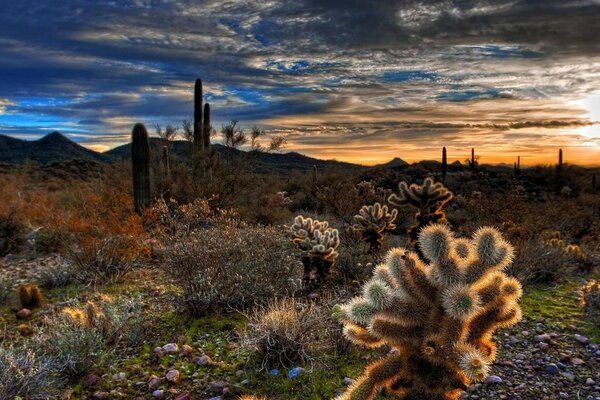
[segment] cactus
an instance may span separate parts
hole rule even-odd
[[[372,254],[376,254],[380,249],[383,244],[385,232],[396,228],[394,222],[399,212],[395,209],[390,213],[387,205],[382,205],[378,202],[370,206],[364,206],[360,209],[359,214],[354,216],[354,224],[351,228],[359,233],[362,238],[369,246],[369,250]]]
[[[203,148],[205,152],[208,152],[210,148],[210,137],[212,128],[210,122],[210,103],[205,103],[204,108],[202,128]]]
[[[449,190],[440,183],[436,183],[430,178],[425,178],[423,185],[411,184],[410,186],[405,182],[399,182],[399,195],[393,194],[388,197],[388,202],[395,206],[399,206],[410,205],[418,210],[415,216],[418,224],[409,228],[408,234],[414,244],[416,240],[419,229],[433,223],[447,223],[445,213],[441,210],[445,204],[452,199],[453,195]]]
[[[304,285],[309,289],[313,289],[321,285],[328,274],[330,274],[338,254],[336,250],[340,243],[339,238],[338,230],[329,227],[328,222],[323,222],[299,215],[295,219],[293,224],[290,228],[292,237],[292,241],[302,252],[302,262],[304,266]]]
[[[579,291],[580,297],[580,302],[590,314],[596,314],[600,315],[600,280],[591,280],[583,285]]]
[[[471,158],[469,163],[470,169],[474,171],[476,167],[475,155],[475,151],[473,147],[471,150]]]
[[[373,400],[381,389],[405,399],[457,400],[471,382],[484,380],[496,355],[496,346],[491,337],[495,330],[513,325],[521,319],[521,309],[518,303],[521,293],[521,283],[502,272],[513,260],[513,247],[493,228],[480,228],[471,239],[455,238],[446,225],[436,224],[423,229],[419,236],[418,244],[429,263],[423,262],[416,253],[400,248],[390,250],[384,263],[375,268],[373,277],[363,286],[362,295],[345,304],[334,306],[334,317],[344,325],[344,333],[350,341],[370,349],[389,346],[395,350],[365,368],[363,373],[338,400]]]
[[[133,188],[134,206],[136,213],[141,214],[143,209],[150,204],[151,179],[150,176],[150,150],[147,130],[143,124],[137,123],[134,127],[132,133],[132,144],[131,149]]]
[[[558,172],[561,172],[563,167],[563,153],[562,149],[559,149],[559,155],[557,167]]]
[[[203,126],[203,94],[202,83],[201,79],[196,79],[195,83],[194,92],[194,124],[193,128],[194,146],[194,153],[197,154],[203,150],[204,141],[202,132]]]
[[[447,152],[446,147],[443,147],[442,156],[442,162],[441,166],[442,174],[442,178],[445,179],[447,174]]]
[[[22,284],[16,289],[17,296],[22,308],[32,309],[40,307],[44,304],[45,300],[44,296],[41,290],[38,285],[32,284]]]

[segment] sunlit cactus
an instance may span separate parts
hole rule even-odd
[[[338,255],[336,250],[340,243],[338,231],[337,229],[330,228],[328,222],[315,220],[300,215],[295,218],[294,222],[290,228],[292,237],[292,241],[302,252],[302,260],[304,267],[304,283],[307,288],[311,288],[318,287],[325,279],[327,275],[331,273],[332,268]]]
[[[132,165],[133,190],[134,206],[137,213],[141,213],[145,207],[149,206],[151,199],[150,160],[150,150],[147,130],[143,124],[137,123],[134,127],[132,133],[131,155]]]
[[[398,213],[395,209],[389,212],[387,204],[382,206],[379,202],[369,206],[364,206],[359,210],[359,214],[354,216],[354,223],[352,227],[363,239],[369,246],[369,251],[374,254],[377,253],[383,244],[385,232],[396,228],[394,222]]]
[[[393,249],[388,253],[384,262],[375,268],[373,277],[364,285],[362,295],[353,299],[348,304],[334,307],[334,317],[343,323],[345,336],[356,344],[367,348],[390,347],[394,350],[365,368],[363,373],[338,400],[372,400],[383,389],[401,399],[456,400],[471,382],[480,381],[486,377],[496,356],[496,348],[492,335],[495,330],[513,325],[521,319],[521,309],[518,303],[521,293],[521,284],[503,272],[513,259],[513,248],[495,229],[486,227],[478,230],[471,239],[455,238],[446,225],[436,224],[422,229],[417,243],[428,262],[422,261],[416,253],[400,248]]]
[[[445,204],[452,199],[453,195],[442,183],[436,183],[430,178],[425,178],[423,185],[413,184],[409,185],[405,182],[399,182],[399,194],[393,194],[388,197],[388,202],[397,207],[406,205],[410,205],[418,210],[415,216],[418,224],[409,229],[408,233],[412,242],[416,241],[419,229],[434,223],[443,223],[447,222],[445,214],[442,209]]]

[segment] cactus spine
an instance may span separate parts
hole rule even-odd
[[[203,128],[203,94],[202,83],[201,79],[196,79],[194,91],[194,126],[193,130],[194,140],[194,153],[197,154],[203,150],[204,141],[202,132]]]
[[[137,123],[134,127],[132,133],[132,142],[131,149],[133,188],[134,206],[135,210],[138,214],[142,213],[143,208],[147,207],[150,203],[151,184],[150,171],[150,150],[147,130],[143,124]]]
[[[447,152],[446,147],[443,147],[442,156],[442,163],[441,167],[442,169],[442,178],[445,179],[447,174]]]
[[[495,330],[513,325],[521,319],[521,310],[518,301],[521,296],[521,284],[503,272],[513,259],[513,248],[495,229],[486,227],[479,229],[471,239],[455,237],[446,226],[437,224],[423,229],[420,234],[418,244],[428,263],[421,260],[416,253],[401,248],[391,249],[384,262],[375,268],[374,275],[363,287],[362,295],[343,305],[334,306],[333,316],[344,325],[344,334],[350,341],[370,349],[388,346],[397,350],[370,364],[338,400],[373,400],[384,387],[387,393],[403,399],[458,400],[471,382],[484,380],[496,356],[496,346],[492,336]]]

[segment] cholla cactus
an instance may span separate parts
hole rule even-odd
[[[382,205],[378,202],[373,205],[367,206],[366,205],[361,208],[358,214],[354,216],[354,225],[351,227],[368,243],[370,252],[374,254],[377,253],[383,244],[385,231],[393,230],[396,226],[394,223],[398,213],[395,209],[389,212],[387,205]]]
[[[292,242],[303,252],[302,259],[304,267],[304,285],[309,288],[319,286],[330,272],[338,255],[336,250],[340,243],[337,229],[330,228],[328,222],[315,220],[300,215],[295,218],[294,223],[290,228],[292,235]]]
[[[418,244],[429,263],[425,263],[414,253],[399,247],[389,252],[384,263],[375,267],[374,276],[364,285],[362,296],[354,298],[347,304],[334,307],[334,316],[344,324],[344,333],[352,342],[367,348],[390,346],[395,350],[367,367],[364,372],[338,400],[372,400],[382,388],[402,399],[456,400],[470,382],[483,380],[487,375],[496,355],[496,346],[492,339],[493,332],[497,329],[515,324],[522,317],[518,301],[521,295],[521,283],[502,272],[513,260],[513,248],[495,229],[486,227],[478,230],[471,239],[455,238],[446,225],[436,224],[423,229],[419,235]]]
[[[409,229],[408,233],[412,242],[416,241],[419,229],[434,223],[443,223],[447,222],[445,214],[441,209],[445,204],[452,199],[453,195],[442,183],[434,183],[433,178],[425,178],[423,185],[411,184],[410,186],[405,182],[399,182],[399,195],[393,194],[389,196],[388,202],[395,206],[399,206],[410,205],[418,210],[415,216],[419,225],[414,226]]]

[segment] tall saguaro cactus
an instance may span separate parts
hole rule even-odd
[[[141,123],[137,123],[134,127],[132,133],[131,157],[132,161],[133,193],[135,211],[140,215],[142,210],[150,204],[151,183],[150,174],[150,152],[148,134],[145,126]]]
[[[203,122],[202,127],[202,131],[204,151],[208,151],[210,147],[210,135],[211,131],[210,114],[210,104],[206,103],[204,106]]]
[[[443,147],[442,156],[442,166],[441,164],[442,172],[442,176],[445,180],[447,173],[447,152],[446,147]]]
[[[473,147],[471,150],[471,154],[470,169],[474,171],[476,166],[475,161],[475,151]]]
[[[193,130],[194,137],[194,149],[195,154],[199,153],[203,148],[204,143],[202,131],[203,129],[203,94],[202,83],[201,79],[196,79],[194,91],[194,132]]]
[[[559,149],[559,157],[558,162],[557,169],[559,172],[562,171],[563,163],[563,153],[562,149]]]

